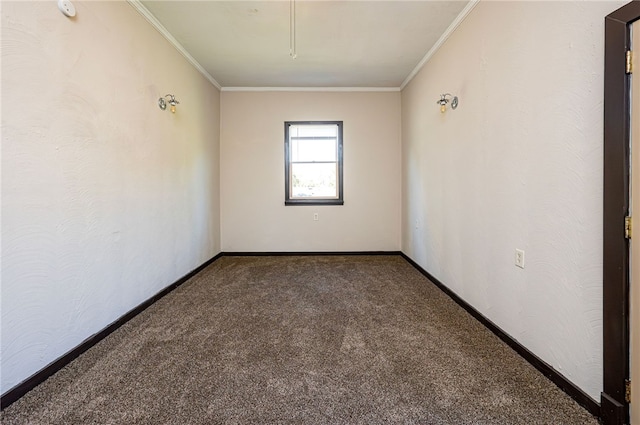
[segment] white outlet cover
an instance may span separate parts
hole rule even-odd
[[[66,16],[70,17],[74,17],[76,15],[76,11],[74,6],[70,0],[58,0],[58,7],[62,13]]]
[[[525,265],[525,255],[524,250],[516,249],[515,260],[515,264],[516,266],[524,269]]]

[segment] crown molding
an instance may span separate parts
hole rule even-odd
[[[127,0],[128,3],[137,11],[154,27],[159,31],[161,35],[175,47],[187,60],[192,65],[212,84],[218,89],[222,89],[221,85],[210,75],[198,61],[189,54],[186,50],[157,19],[139,0]]]
[[[399,87],[222,87],[204,68],[195,58],[189,54],[186,50],[139,0],[127,0],[128,3],[137,11],[171,43],[208,81],[221,91],[238,92],[395,92],[402,91],[446,41],[474,8],[478,4],[480,0],[470,0],[469,2],[434,45],[416,66]]]
[[[406,86],[418,73],[431,58],[440,48],[454,32],[472,10],[473,10],[480,0],[470,0],[469,2],[438,40],[417,65],[400,86],[400,90],[403,90]]]
[[[398,87],[223,87],[220,91],[227,92],[398,92],[402,89]]]

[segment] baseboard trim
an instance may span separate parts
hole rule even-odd
[[[11,389],[1,396],[0,401],[0,410],[3,410],[75,359],[137,315],[163,297],[168,294],[201,271],[225,254],[219,253],[179,279],[128,312],[97,333],[84,340],[83,342],[62,356]]]
[[[595,416],[600,417],[601,413],[600,405],[587,394],[561,374],[550,365],[526,348],[468,303],[461,298],[455,293],[404,253],[399,254],[415,268],[432,282],[453,300],[515,351],[562,390],[588,411]]]
[[[603,425],[622,425],[626,422],[624,420],[625,412],[624,405],[619,402],[612,397],[608,394],[602,391],[601,396],[601,417]]]
[[[244,256],[353,256],[378,255],[382,256],[391,255],[401,255],[401,251],[305,251],[301,252],[289,251],[277,251],[273,252],[224,252],[223,256],[235,257]]]

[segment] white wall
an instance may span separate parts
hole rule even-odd
[[[221,153],[223,160],[221,167],[222,251],[341,251],[400,250],[400,93],[396,92],[223,92],[221,98]],[[342,120],[344,137],[344,206],[284,206],[284,121]],[[313,221],[313,212],[319,213],[319,221]]]
[[[625,2],[481,2],[402,93],[403,175],[403,251],[496,324],[598,401],[602,385],[602,260],[603,66],[604,17]],[[460,96],[459,109],[441,114],[435,102],[444,91]],[[526,269],[514,267],[515,248],[525,249]]]
[[[61,15],[55,1],[41,2],[2,2],[2,325],[1,390],[2,394],[219,252],[219,92],[126,2],[74,2],[78,15],[72,20]],[[181,103],[176,114],[158,109],[157,98],[173,92]]]

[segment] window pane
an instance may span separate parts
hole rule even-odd
[[[314,162],[331,161],[335,162],[337,157],[337,139],[304,139],[302,140],[291,140],[291,157],[293,162]]]
[[[336,182],[336,163],[328,164],[291,164],[291,198],[325,197],[337,198],[338,194]]]
[[[331,124],[324,125],[290,125],[290,133],[291,137],[337,137],[338,133],[338,126]]]

